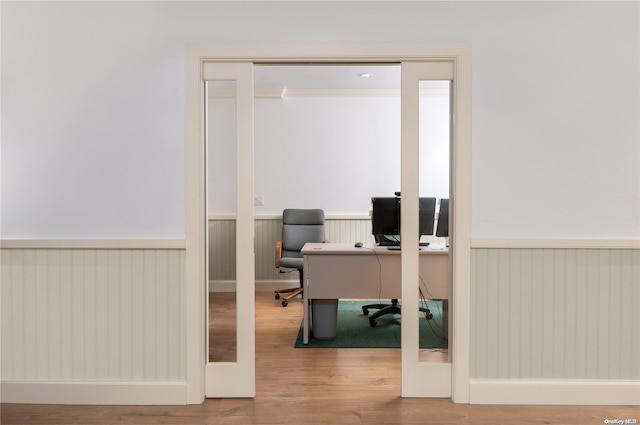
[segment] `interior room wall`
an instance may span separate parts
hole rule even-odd
[[[339,215],[346,214],[366,215],[371,208],[371,196],[393,196],[400,188],[400,95],[371,93],[327,95],[321,92],[315,95],[295,96],[280,98],[259,98],[255,100],[255,195],[264,199],[264,205],[256,205],[256,215],[280,215],[285,208],[323,208],[327,214]],[[235,158],[233,101],[225,98],[210,98],[208,108],[209,130],[208,134],[209,192],[209,215],[233,215],[235,211]],[[449,105],[447,93],[427,91],[422,95],[421,114],[423,131],[420,146],[421,165],[420,182],[421,196],[447,198],[449,194]]]
[[[356,213],[365,214],[370,208],[370,197],[375,196],[393,196],[394,192],[400,190],[400,97],[373,97],[317,96],[313,97],[292,97],[279,100],[266,99],[256,102],[256,159],[256,195],[265,195],[265,207],[256,207],[256,212],[281,214],[283,208],[322,208],[328,213]]]
[[[638,238],[640,234],[640,127],[638,3],[632,2],[322,2],[316,3],[220,2],[2,2],[2,238],[183,238],[185,233],[184,128],[184,46],[194,42],[344,42],[348,41],[397,42],[423,41],[472,43],[473,59],[472,237],[477,238]],[[362,19],[363,6],[367,8],[367,19]]]
[[[1,2],[1,167],[2,377],[3,402],[183,404],[193,382],[189,338],[194,306],[178,295],[188,293],[185,235],[185,45],[202,42],[373,42],[468,42],[472,52],[472,225],[470,321],[471,402],[637,404],[637,360],[640,344],[632,307],[638,304],[638,249],[564,247],[563,238],[639,239],[640,233],[640,100],[640,5],[636,2],[165,2],[5,2]],[[108,377],[100,369],[80,371],[81,359],[95,351],[95,332],[78,332],[92,323],[105,324],[97,334],[109,336],[110,360],[143,370],[142,381],[127,368],[110,368]],[[481,248],[476,238],[547,238],[523,247],[503,241],[498,247]],[[131,350],[131,335],[144,324],[138,313],[150,319]],[[55,355],[42,348],[38,332],[44,332]],[[145,349],[165,340],[173,350]],[[591,314],[603,305],[619,314]],[[76,239],[127,238],[122,241],[76,241]],[[46,363],[61,356],[75,361]],[[35,240],[4,244],[10,238]],[[45,239],[72,239],[51,245]],[[168,273],[167,256],[175,259]]]

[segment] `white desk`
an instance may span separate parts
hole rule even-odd
[[[395,251],[373,245],[365,245],[358,249],[352,244],[326,243],[306,243],[301,252],[304,257],[304,284],[303,300],[304,306],[303,329],[303,343],[308,345],[309,335],[309,299],[362,299],[387,300],[401,298],[401,260],[400,251]],[[422,246],[419,257],[420,288],[427,288],[426,298],[448,300],[449,296],[449,250],[435,250]]]

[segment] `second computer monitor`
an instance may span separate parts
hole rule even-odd
[[[449,219],[449,199],[443,198],[441,200],[437,226],[436,231],[436,237],[449,237],[449,227],[448,223]]]
[[[433,235],[434,230],[434,226],[436,203],[436,198],[428,198],[419,198],[419,236],[428,235]]]

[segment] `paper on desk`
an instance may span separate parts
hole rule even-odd
[[[430,243],[428,247],[429,250],[446,250],[447,248],[445,244],[434,243]]]

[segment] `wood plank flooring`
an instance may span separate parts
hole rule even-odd
[[[258,293],[256,299],[256,399],[208,399],[201,405],[177,406],[94,406],[1,404],[0,424],[146,424],[363,424],[379,425],[388,424],[515,424],[603,424],[605,419],[626,418],[640,420],[640,408],[625,406],[549,406],[473,405],[455,404],[445,399],[404,399],[400,397],[400,349],[293,349],[302,315],[302,304],[294,300],[284,309],[271,293]],[[216,327],[210,338],[214,357],[224,361],[235,356],[235,333],[231,331],[235,308],[230,301],[230,294],[213,294],[212,298],[211,321]]]

